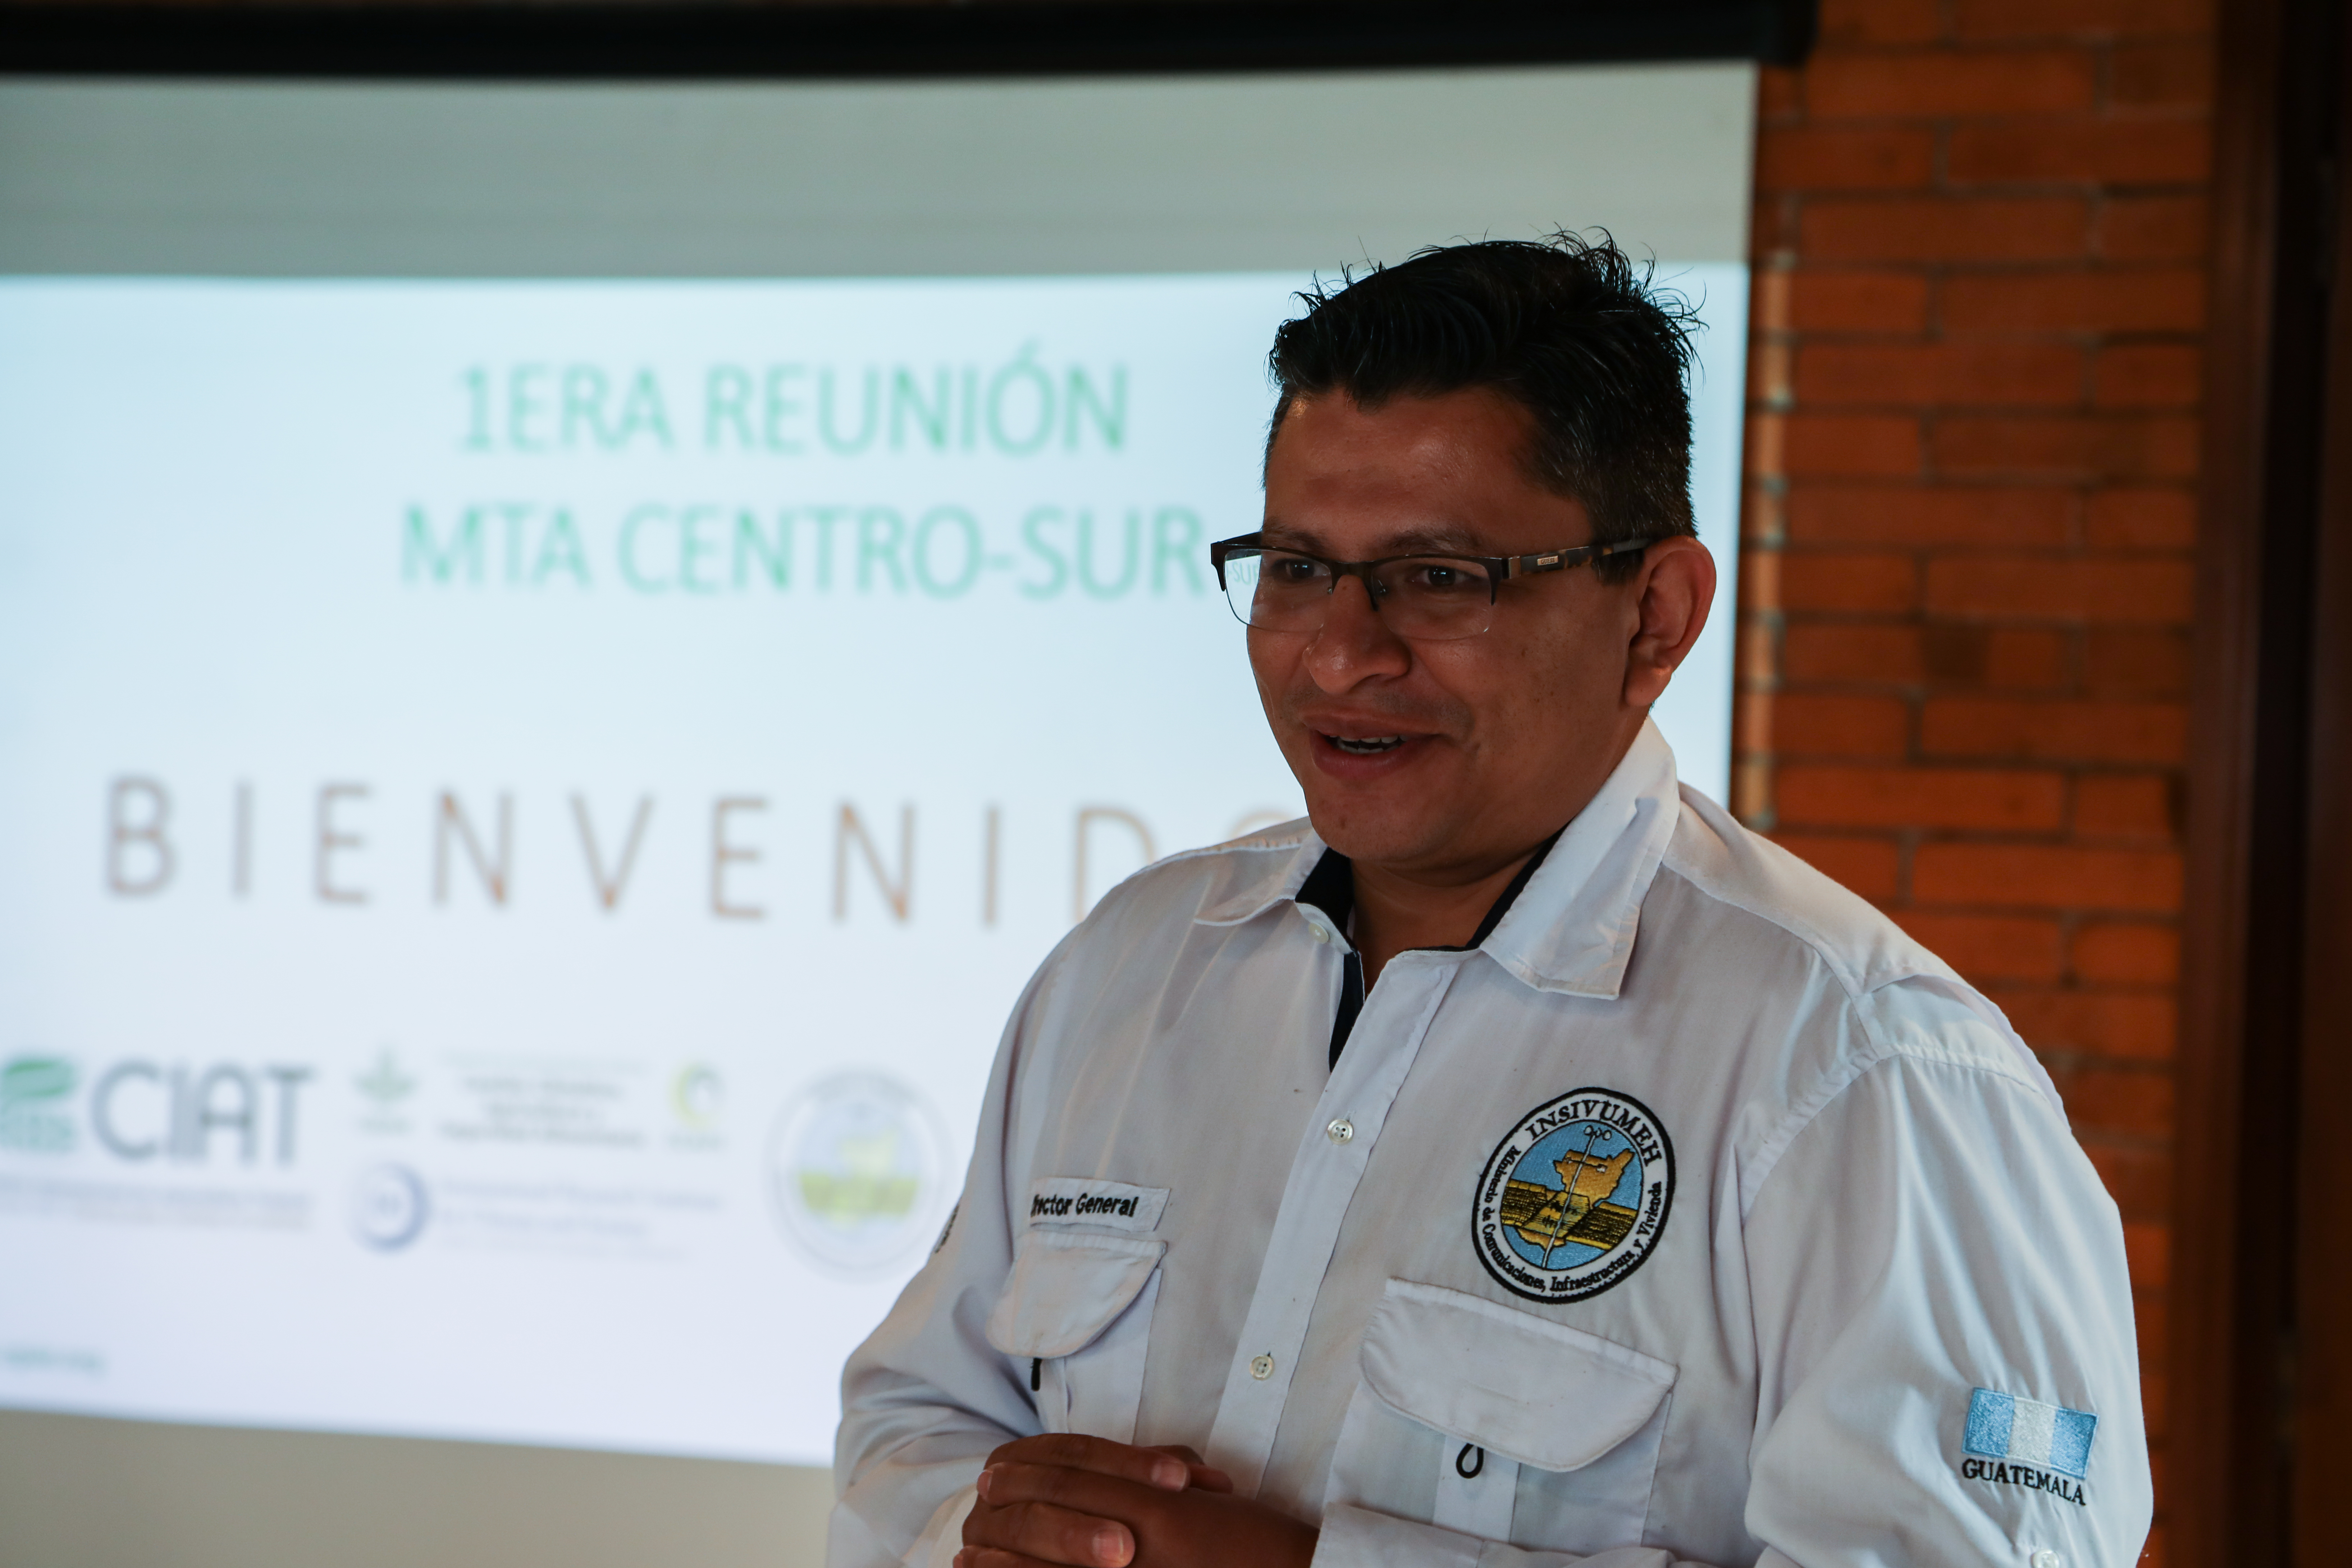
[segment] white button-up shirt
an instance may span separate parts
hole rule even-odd
[[[830,1555],[835,1566],[941,1561],[955,1550],[986,1453],[1013,1437],[1057,1430],[1195,1447],[1255,1497],[1321,1527],[1318,1563],[1902,1564],[2128,1568],[2152,1509],[2127,1276],[2117,1213],[2071,1134],[2050,1081],[1996,1008],[1875,910],[1676,784],[1671,751],[1649,727],[1478,947],[1401,952],[1380,973],[1335,1066],[1328,1057],[1349,939],[1298,893],[1326,849],[1304,823],[1155,865],[1109,895],[1042,966],[1009,1023],[989,1089],[962,1200],[938,1249],[845,1371]]]

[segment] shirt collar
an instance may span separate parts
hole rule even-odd
[[[1479,946],[1515,977],[1540,991],[1602,997],[1616,996],[1637,932],[1639,910],[1678,818],[1679,798],[1673,752],[1654,724],[1645,721],[1628,752],[1592,799],[1559,836],[1527,884]],[[1310,827],[1301,827],[1297,837],[1269,836],[1256,853],[1234,857],[1195,917],[1202,924],[1236,925],[1297,898],[1328,847]]]

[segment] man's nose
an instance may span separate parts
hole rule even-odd
[[[1411,668],[1410,650],[1385,623],[1370,597],[1369,586],[1361,578],[1348,575],[1336,583],[1328,601],[1324,623],[1303,655],[1307,670],[1321,689],[1337,693],[1371,678],[1401,676]]]

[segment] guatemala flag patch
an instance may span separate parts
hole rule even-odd
[[[2097,1417],[2092,1414],[1979,1388],[1973,1390],[1962,1447],[1969,1455],[2042,1468],[2082,1480],[2084,1477]]]

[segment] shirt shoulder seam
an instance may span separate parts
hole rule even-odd
[[[1780,931],[1805,947],[1838,982],[1852,1001],[1905,981],[1922,978],[1941,980],[1948,977],[1944,966],[1923,949],[1919,952],[1930,962],[1894,964],[1871,976],[1857,972],[1837,953],[1835,943],[1817,927],[1789,910],[1769,907],[1763,900],[1741,898],[1716,879],[1705,876],[1680,856],[1670,842],[1660,866],[1701,897],[1740,911]]]
[[[1909,973],[1892,974],[1875,985],[1864,986],[1832,954],[1827,939],[1811,929],[1759,908],[1753,903],[1728,896],[1719,889],[1707,884],[1679,865],[1670,851],[1660,867],[1701,897],[1734,909],[1781,932],[1805,948],[1836,982],[1849,1005],[1858,1005],[1864,995],[1910,976]]]
[[[1832,1104],[1870,1072],[1889,1063],[1908,1060],[1948,1066],[1984,1075],[2026,1092],[2042,1103],[2041,1092],[2033,1084],[1997,1063],[1917,1044],[1898,1045],[1885,1041],[1866,1018],[1860,1020],[1875,1048],[1842,1060],[1837,1070],[1824,1071],[1806,1094],[1794,1102],[1759,1147],[1753,1175],[1743,1168],[1740,1178],[1739,1216],[1743,1229],[1754,1205],[1789,1148]]]

